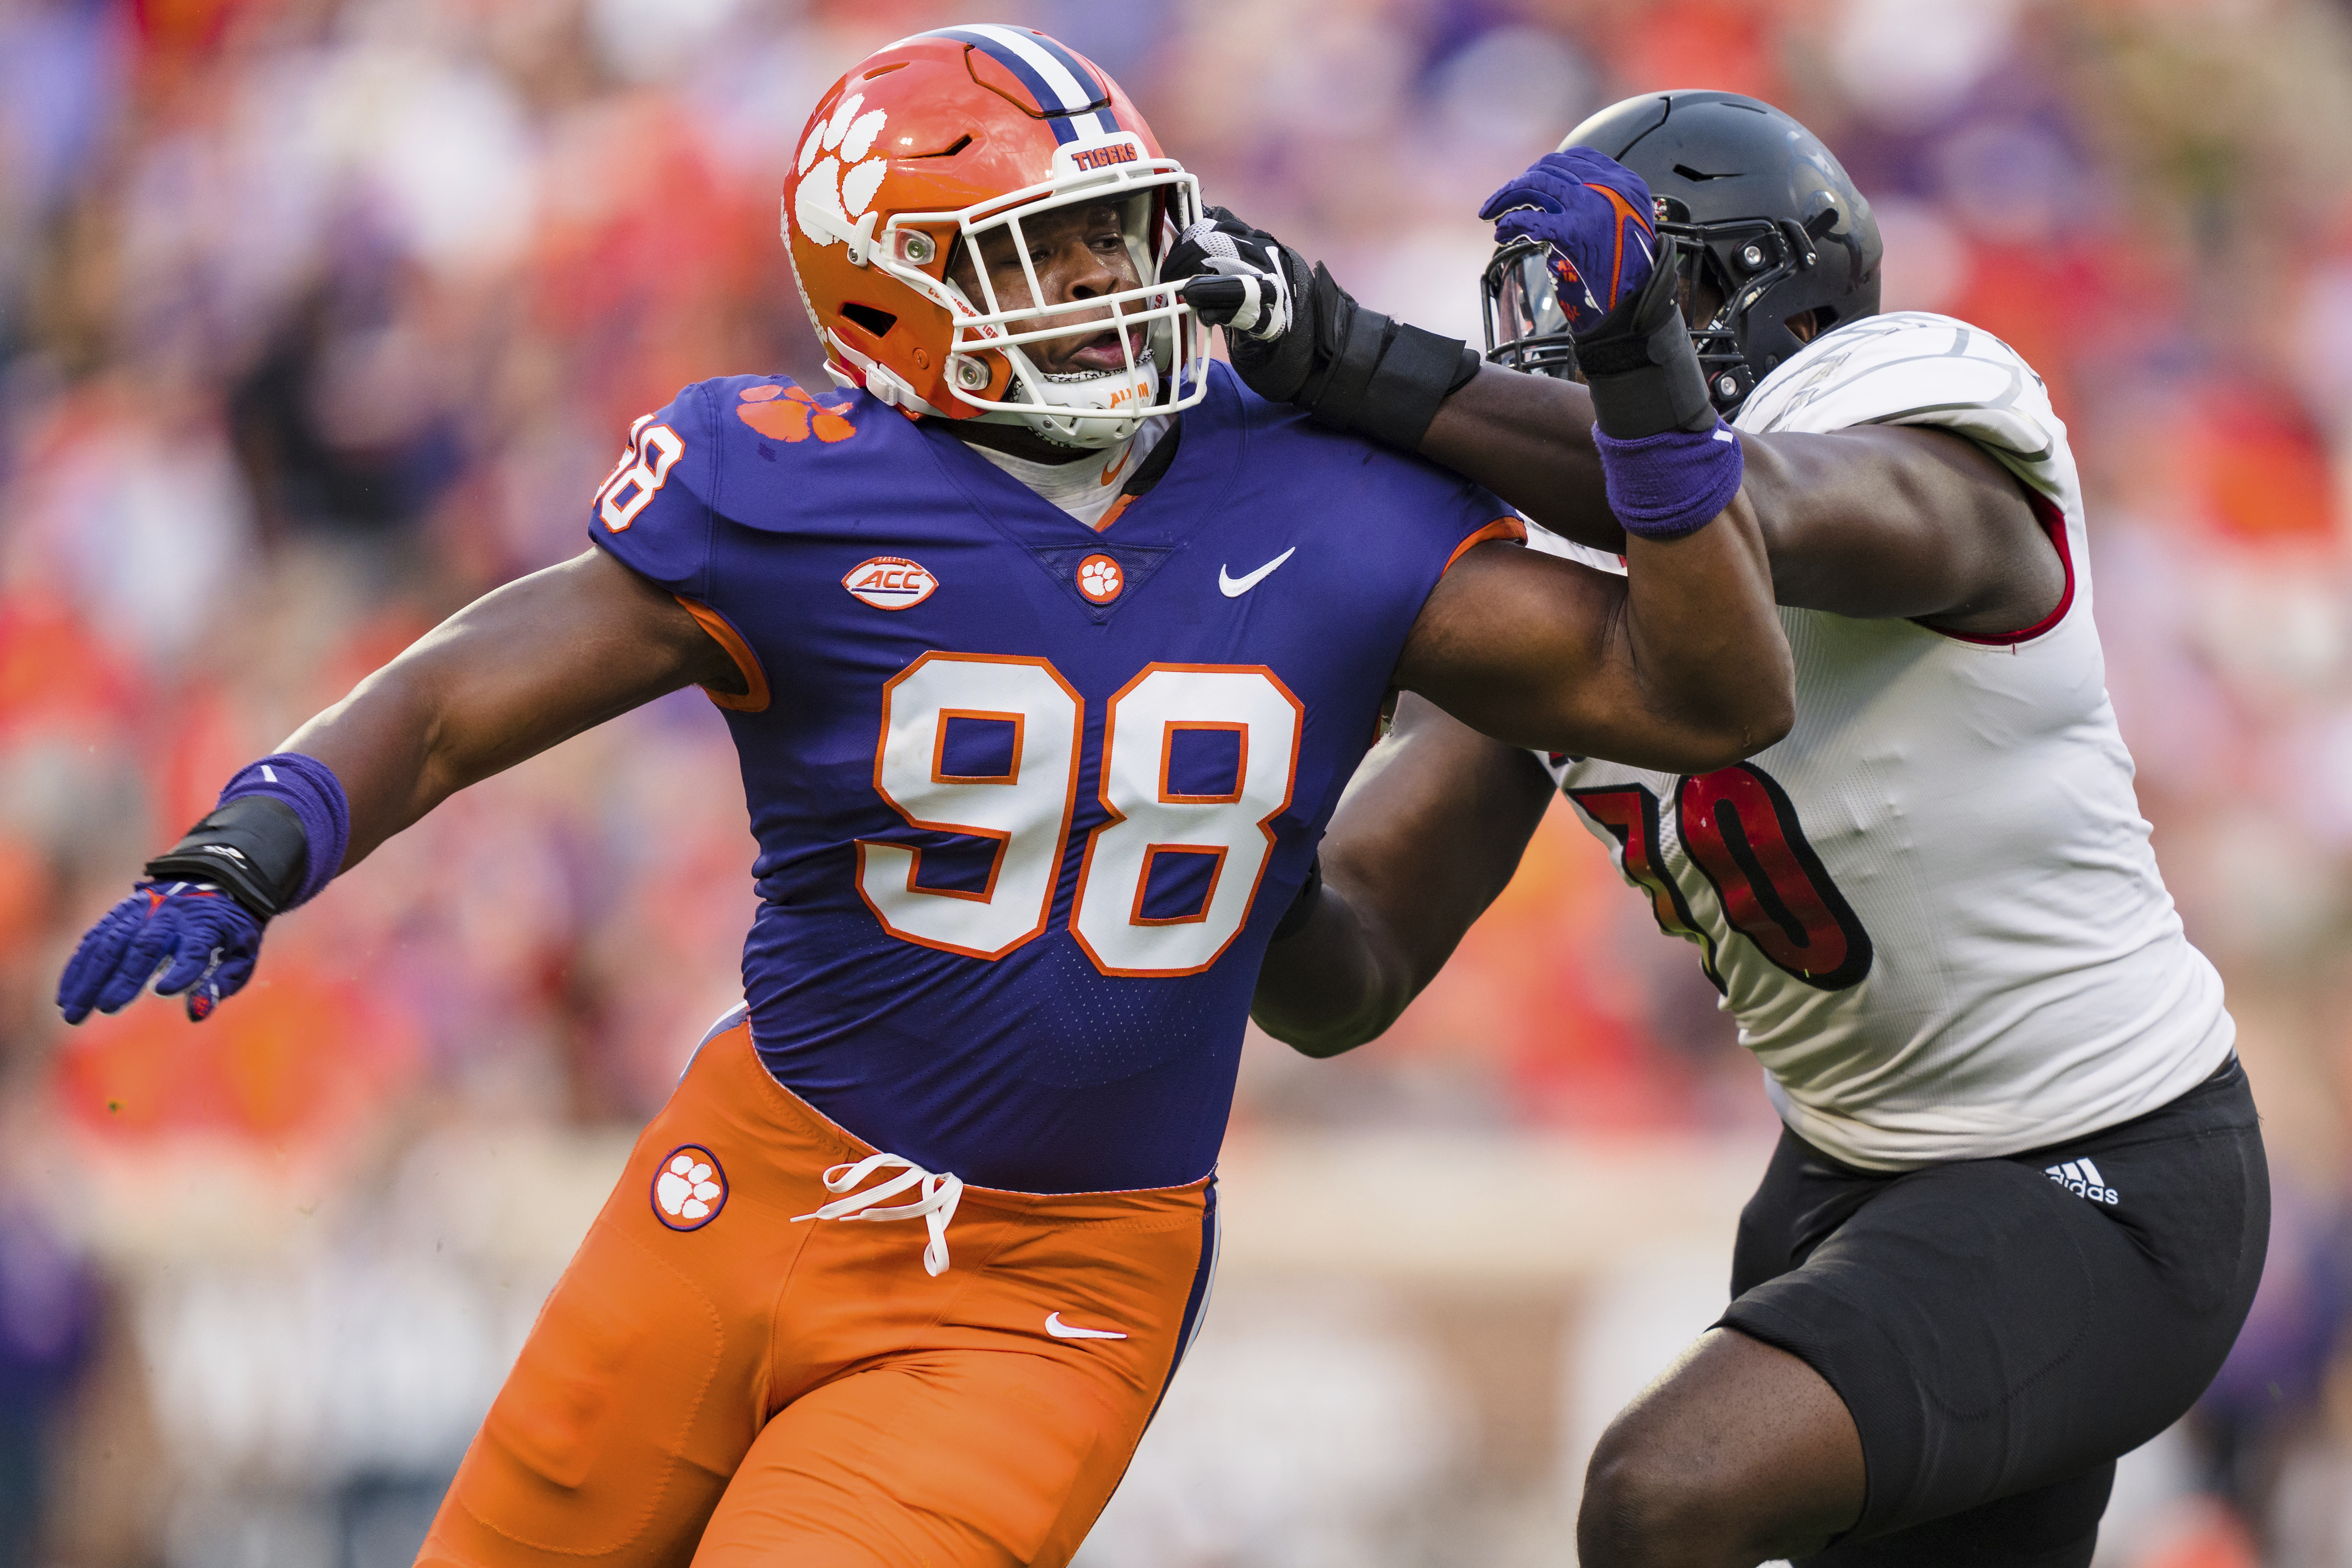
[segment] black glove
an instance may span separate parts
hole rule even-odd
[[[1415,450],[1444,398],[1475,375],[1482,357],[1459,340],[1445,339],[1359,306],[1319,263],[1310,269],[1303,255],[1223,208],[1212,207],[1207,221],[1184,231],[1161,268],[1161,280],[1192,276],[1184,298],[1212,325],[1232,321],[1270,294],[1281,295],[1279,310],[1266,310],[1245,330],[1226,329],[1234,371],[1260,396],[1301,406],[1326,429],[1360,432],[1407,450]],[[1245,264],[1255,297],[1235,270],[1215,265],[1221,260]],[[1221,257],[1222,245],[1232,245],[1234,257]]]
[[[1181,232],[1160,267],[1160,281],[1193,279],[1182,295],[1204,324],[1223,327],[1235,348],[1244,340],[1270,343],[1282,338],[1292,323],[1293,272],[1302,281],[1307,275],[1304,258],[1285,247],[1270,235],[1247,226],[1224,208],[1212,207],[1208,215]]]

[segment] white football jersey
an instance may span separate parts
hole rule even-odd
[[[2023,481],[2068,565],[2067,594],[2044,623],[2004,638],[1958,637],[1915,623],[1782,608],[1796,669],[1796,722],[1789,736],[1740,765],[1693,778],[1557,755],[1546,764],[1666,931],[1695,942],[1790,1128],[1837,1159],[1877,1170],[2011,1153],[2088,1133],[2162,1106],[2219,1068],[2235,1037],[2214,967],[2189,943],[2158,871],[2104,680],[2077,472],[2042,382],[2009,347],[1951,317],[1901,312],[1865,319],[1828,333],[1766,378],[1735,422],[1742,432],[1828,432],[1863,424],[1936,425],[1973,438]],[[1531,545],[1622,571],[1611,558],[1531,529]]]

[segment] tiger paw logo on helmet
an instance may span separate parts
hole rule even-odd
[[[831,116],[815,121],[808,132],[795,166],[800,179],[793,207],[803,233],[819,246],[847,242],[855,235],[854,222],[867,211],[887,170],[885,157],[867,155],[887,121],[887,110],[879,108],[861,113],[864,95],[853,94],[843,100]],[[843,164],[850,165],[845,178]]]
[[[1175,289],[1158,285],[1159,268],[1178,232],[1199,217],[1197,181],[1160,150],[1125,92],[1093,63],[1041,32],[1008,26],[974,23],[906,37],[861,61],[822,96],[804,130],[783,187],[781,223],[800,290],[835,378],[908,414],[1018,425],[1070,447],[1105,447],[1129,438],[1146,418],[1188,408],[1207,394],[1208,333]],[[1046,215],[1101,207],[1114,210],[1126,245],[1121,285],[1107,292],[1033,299],[1036,272],[974,264],[974,258],[1019,256]],[[1124,367],[1057,368],[1072,342],[1110,331],[1129,345]]]
[[[824,444],[846,441],[857,433],[848,417],[851,405],[821,405],[804,389],[770,384],[749,387],[739,394],[738,416],[751,428],[771,438],[796,444],[814,435]]]
[[[716,1219],[728,1196],[727,1180],[714,1154],[701,1145],[687,1144],[672,1152],[658,1168],[650,1192],[656,1216],[667,1227],[681,1231],[696,1230]]]

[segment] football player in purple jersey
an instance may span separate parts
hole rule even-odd
[[[1619,576],[1525,550],[1507,507],[1435,466],[1253,395],[1205,353],[1205,328],[1160,267],[1186,234],[1234,331],[1280,335],[1294,300],[1224,251],[1185,174],[1100,69],[1042,34],[974,25],[906,38],[855,67],[816,106],[783,193],[793,266],[838,391],[752,374],[703,381],[641,420],[588,513],[591,550],[463,609],[255,764],[85,939],[58,993],[68,1019],[122,1006],[157,977],[203,1017],[252,973],[263,928],[456,791],[660,694],[698,683],[724,710],[740,753],[761,901],[744,951],[745,999],[708,1035],[537,1325],[434,1524],[430,1563],[1056,1564],[1067,1561],[1111,1489],[1199,1319],[1215,1248],[1214,1168],[1258,961],[1312,872],[1317,838],[1400,688],[1512,741],[1673,768],[1717,768],[1773,741],[1789,723],[1790,665],[1734,446],[1625,453],[1612,470],[1658,502]],[[1382,427],[1409,446],[1437,399]],[[1438,340],[1400,334],[1399,363]]]
[[[1298,312],[1277,334],[1237,337],[1234,363],[1255,390],[1296,402],[1328,428],[1377,430],[1381,402],[1444,400],[1412,448],[1480,481],[1559,532],[1529,542],[1608,569],[1656,513],[1658,466],[1631,474],[1625,454],[1739,445],[1796,662],[1798,718],[1789,736],[1737,765],[1696,773],[1499,744],[1412,697],[1325,840],[1320,893],[1268,954],[1255,1007],[1262,1025],[1311,1054],[1332,1055],[1378,1035],[1429,979],[1507,879],[1557,789],[1670,934],[1689,942],[1759,1061],[1786,1131],[1739,1227],[1724,1315],[1608,1428],[1588,1469],[1576,1548],[1584,1568],[1739,1568],[1784,1555],[1827,1568],[2085,1568],[2119,1457],[2179,1418],[2215,1374],[2244,1320],[2262,1269],[2269,1212],[2263,1141],[2216,971],[2188,942],[2148,846],[2092,620],[2085,508],[2064,431],[2037,375],[2003,343],[1951,317],[1878,310],[1879,237],[1867,204],[1819,139],[1773,107],[1727,92],[1644,94],[1603,110],[1485,204],[1498,246],[1486,276],[1493,356],[1504,365],[1465,378],[1433,352],[1391,365],[1399,331],[1265,235],[1222,215],[1224,295],[1238,267],[1280,274]]]

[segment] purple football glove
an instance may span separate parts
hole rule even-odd
[[[209,883],[142,881],[87,932],[62,975],[57,998],[68,1024],[79,1024],[93,1008],[111,1015],[138,996],[159,968],[165,968],[153,988],[161,995],[185,992],[188,1017],[201,1023],[222,1000],[240,989],[253,972],[264,923],[243,905]]]
[[[1622,300],[1636,294],[1650,277],[1655,247],[1653,196],[1643,178],[1617,162],[1590,148],[1577,147],[1544,156],[1486,200],[1478,216],[1494,222],[1497,245],[1528,237],[1546,243],[1560,305],[1575,332],[1588,332]]]

